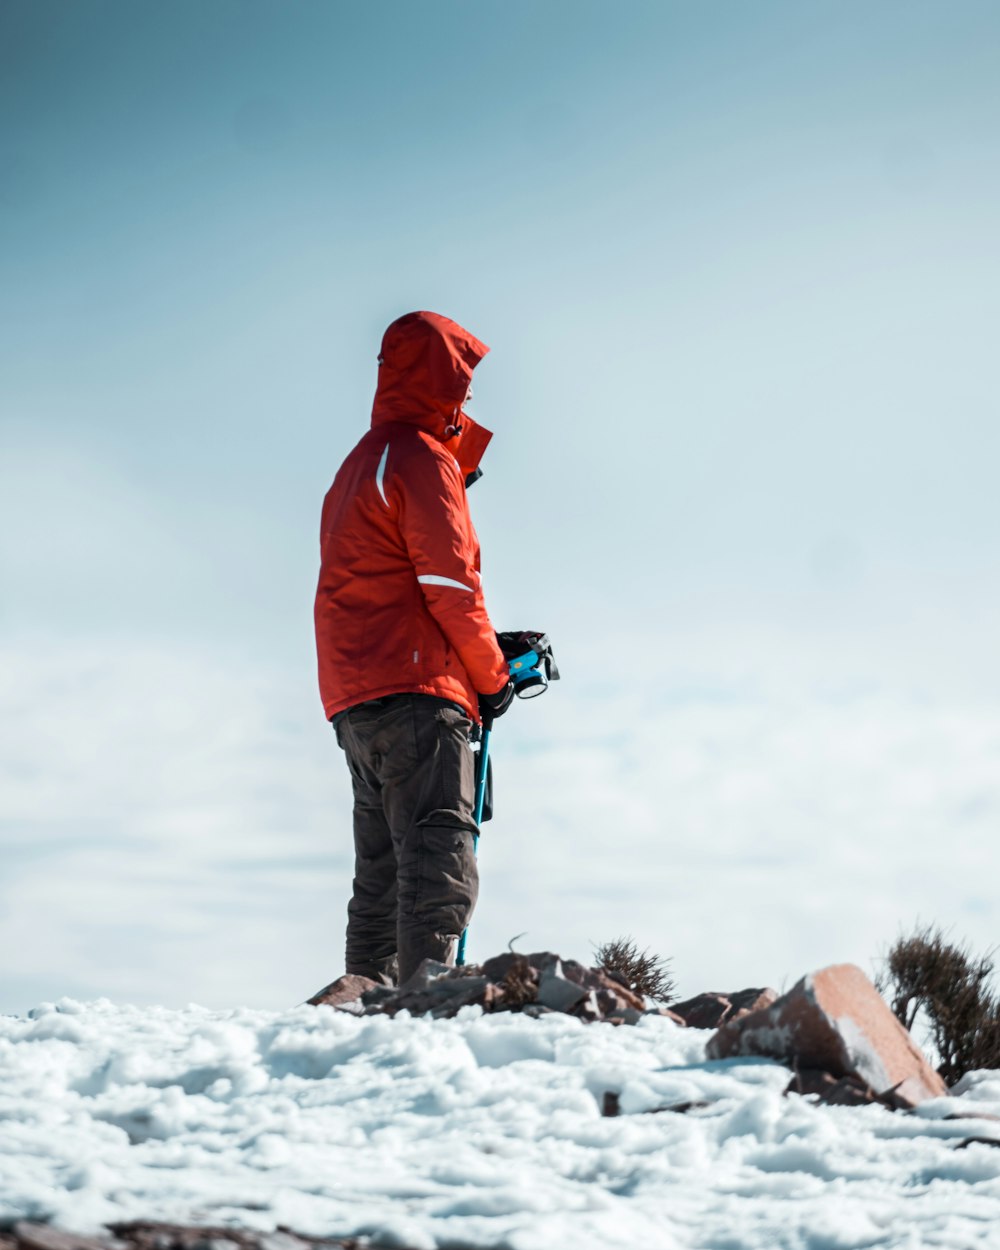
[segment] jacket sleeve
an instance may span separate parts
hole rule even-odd
[[[450,454],[435,451],[422,443],[414,448],[392,483],[399,507],[400,532],[428,607],[449,644],[458,655],[476,690],[487,695],[498,692],[508,680],[508,666],[499,647],[486,607],[478,569],[478,550],[460,470]]]

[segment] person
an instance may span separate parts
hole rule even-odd
[[[427,957],[451,965],[477,899],[472,725],[505,713],[515,692],[486,607],[480,578],[480,551],[465,495],[492,435],[466,413],[473,371],[489,348],[455,322],[434,312],[412,312],[391,323],[382,340],[371,426],[343,463],[325,499],[321,524],[321,565],[315,607],[320,694],[352,776],[355,868],[346,935],[346,970],[388,984],[405,982]]]

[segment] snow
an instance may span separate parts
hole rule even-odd
[[[0,1224],[27,1217],[86,1232],[112,1221],[140,1218],[233,1224],[266,1231],[283,1224],[314,1235],[367,1235],[385,1246],[503,1246],[510,1250],[544,1250],[572,1241],[573,1250],[694,1247],[713,1250],[845,1250],[850,1247],[1000,1246],[1000,1148],[977,1144],[955,1149],[968,1136],[1000,1137],[1000,1073],[973,1073],[949,1096],[904,1116],[877,1107],[823,1108],[784,1093],[788,1071],[765,1060],[705,1061],[706,1033],[648,1017],[635,1027],[588,1026],[561,1014],[537,1019],[465,1008],[457,1019],[362,1017],[304,1006],[287,1011],[142,1008],[66,999],[0,1022]],[[601,1116],[603,1094],[620,1093],[620,1117]],[[642,1113],[685,1101],[709,1104],[686,1112]],[[983,1119],[947,1120],[955,1111]]]

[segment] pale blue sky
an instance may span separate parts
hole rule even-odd
[[[285,674],[283,712],[305,727],[318,717],[310,630],[320,501],[339,461],[367,425],[379,338],[389,319],[420,306],[457,318],[494,348],[477,375],[476,412],[497,433],[471,501],[483,543],[488,597],[499,626],[541,625],[555,637],[576,697],[615,735],[613,695],[670,701],[742,690],[767,699],[780,679],[804,699],[870,694],[998,707],[997,333],[1000,310],[1000,11],[994,3],[395,3],[391,4],[6,0],[0,11],[0,633],[9,662],[52,682],[51,648],[70,673],[149,648]],[[16,767],[36,777],[39,811],[59,786],[47,773],[57,740],[46,733]],[[101,716],[91,688],[61,678],[43,697],[75,715]],[[53,815],[52,836],[73,837],[72,817]],[[554,706],[523,724],[555,730]]]

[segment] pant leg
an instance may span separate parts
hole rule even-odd
[[[395,857],[396,882],[393,949],[398,953],[400,981],[407,979],[425,957],[453,964],[459,937],[469,921],[479,892],[474,849],[474,769],[468,736],[471,725],[464,713],[443,701],[419,695],[397,695],[352,709],[337,727],[355,779],[355,836],[358,847],[378,846],[382,872],[377,875],[370,854],[358,858],[372,873],[359,871],[349,912],[349,958],[368,959],[389,949],[382,927],[389,896],[387,891],[374,903],[366,882],[386,879],[388,868],[383,831],[387,828]],[[384,826],[378,822],[375,806],[380,805]],[[377,914],[376,934],[369,921]]]
[[[397,944],[400,982],[406,980],[426,957],[453,965],[460,936],[468,923],[478,897],[478,876],[474,848],[474,779],[473,758],[468,737],[471,722],[462,712],[450,706],[417,696],[412,700],[413,728],[416,756],[409,770],[395,774],[388,769],[383,777],[383,802],[397,852],[398,868]]]
[[[354,798],[353,825],[355,849],[355,867],[352,895],[348,908],[345,969],[347,973],[361,975],[389,984],[395,983],[397,972],[396,946],[397,908],[397,862],[391,834],[382,807],[381,788],[361,743],[342,720],[337,728],[337,740],[344,749],[352,779]]]

